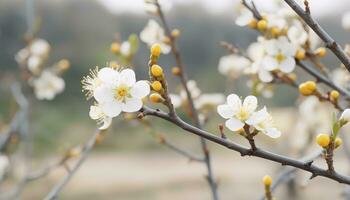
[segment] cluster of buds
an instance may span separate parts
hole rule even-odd
[[[116,36],[116,40],[110,45],[110,50],[115,56],[116,54],[118,61],[122,64],[126,64],[124,65],[130,64],[130,63],[132,60],[138,49],[139,42],[138,39],[137,35],[133,34],[131,34],[128,39],[128,40],[120,42],[119,40],[119,36]]]

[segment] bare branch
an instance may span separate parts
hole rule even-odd
[[[166,120],[172,123],[189,132],[216,143],[238,152],[243,156],[249,155],[250,156],[258,157],[285,165],[291,166],[312,173],[312,177],[321,176],[326,177],[330,179],[334,180],[338,182],[350,185],[350,177],[339,174],[336,172],[332,172],[327,169],[323,169],[312,164],[313,163],[303,161],[280,155],[267,151],[257,148],[254,152],[249,148],[243,146],[228,140],[220,137],[208,132],[195,127],[185,122],[177,116],[173,117],[168,114],[164,112],[155,110],[145,107],[143,107],[142,111],[145,116],[150,115],[158,117]]]
[[[326,45],[326,47],[330,49],[344,65],[349,72],[350,72],[350,59],[343,49],[326,31],[318,24],[316,20],[314,20],[312,16],[308,13],[293,0],[284,0],[309,26],[324,42]]]

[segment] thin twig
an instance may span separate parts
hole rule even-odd
[[[338,182],[350,185],[350,177],[334,172],[330,173],[327,169],[323,169],[312,164],[312,162],[307,162],[276,154],[274,153],[257,148],[255,151],[251,151],[251,149],[228,140],[215,135],[209,132],[200,129],[189,124],[185,122],[177,116],[170,116],[169,114],[159,110],[155,110],[145,107],[143,107],[142,111],[144,116],[148,115],[155,116],[166,120],[189,132],[216,143],[238,152],[243,156],[247,156],[247,155],[261,158],[279,163],[282,165],[286,165],[301,169],[308,172],[312,173],[311,179],[318,176],[326,177],[330,179],[334,180]]]
[[[326,45],[327,49],[328,47],[344,65],[349,72],[350,72],[350,59],[341,46],[323,29],[314,18],[293,0],[284,0],[304,21],[323,41]]]
[[[193,100],[192,95],[187,86],[188,78],[187,79],[187,74],[185,72],[185,67],[183,63],[179,52],[176,45],[175,38],[172,36],[171,31],[165,17],[161,7],[158,1],[155,1],[155,5],[157,6],[159,15],[167,36],[169,37],[170,41],[170,45],[176,61],[177,65],[180,69],[182,73],[180,75],[180,80],[185,90],[189,105],[191,112],[191,116],[194,120],[195,126],[198,128],[202,128],[202,125],[199,119],[199,116],[194,104]],[[204,156],[204,160],[207,170],[207,179],[210,186],[213,198],[213,200],[218,200],[219,198],[217,190],[217,185],[214,179],[213,171],[212,170],[210,153],[205,140],[202,138],[200,138],[201,145]]]
[[[62,190],[67,183],[68,183],[78,170],[80,166],[84,163],[95,144],[97,137],[105,131],[102,130],[97,130],[87,142],[84,146],[82,151],[81,155],[78,160],[70,170],[66,176],[59,182],[55,185],[44,199],[45,200],[51,200],[56,199],[58,195]]]

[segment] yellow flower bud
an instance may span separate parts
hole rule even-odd
[[[162,41],[166,44],[170,45],[171,42],[170,38],[166,36],[167,37],[164,37]]]
[[[248,23],[248,27],[252,28],[253,29],[257,28],[257,21],[254,19],[252,20]]]
[[[158,92],[162,90],[162,85],[160,81],[154,81],[151,85],[153,90]]]
[[[316,140],[317,144],[324,148],[328,146],[330,142],[330,136],[327,134],[319,134],[318,136],[317,134]]]
[[[323,47],[321,47],[315,50],[315,54],[318,56],[323,57],[325,56],[327,52],[325,48]]]
[[[339,96],[340,95],[338,91],[334,90],[333,89],[330,93],[330,96],[331,100],[335,100],[334,101],[338,100]]]
[[[115,42],[111,44],[110,48],[111,52],[112,52],[116,54],[120,53],[120,44],[116,42]]]
[[[257,23],[257,28],[261,31],[265,30],[267,27],[267,20],[263,19],[261,21],[260,19]]]
[[[179,29],[173,29],[171,33],[172,37],[176,38],[180,36],[181,33]]]
[[[151,50],[151,55],[158,57],[161,53],[161,48],[159,44],[157,43],[156,43],[152,45]]]
[[[181,69],[178,67],[173,67],[172,70],[172,74],[176,76],[180,75],[181,73]]]
[[[341,138],[337,137],[335,140],[335,148],[339,147],[343,142]]]
[[[269,175],[265,175],[263,178],[263,182],[265,186],[270,186],[272,183],[272,179]]]
[[[59,61],[58,64],[59,70],[63,71],[67,71],[65,70],[69,69],[70,65],[70,63],[67,59],[63,59]]]
[[[296,81],[297,79],[297,75],[295,73],[291,73],[289,74],[288,75],[289,79],[293,80],[291,81]]]
[[[117,62],[113,61],[112,60],[109,64],[109,67],[113,69],[118,69],[120,67]]]
[[[316,83],[313,81],[309,81],[305,82],[299,85],[299,92],[303,95],[307,96],[313,94],[316,90]]]
[[[163,100],[163,99],[160,94],[156,93],[154,93],[150,95],[150,98],[151,102],[156,103],[162,102]]]
[[[297,50],[295,57],[299,60],[303,60],[305,57],[305,50],[304,49],[301,49]]]
[[[152,65],[151,70],[151,74],[156,77],[162,76],[163,74],[163,69],[158,65]]]
[[[272,27],[270,30],[270,32],[273,36],[277,36],[281,34],[281,30],[276,27]]]

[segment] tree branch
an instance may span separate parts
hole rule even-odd
[[[310,162],[303,161],[280,155],[267,151],[257,148],[254,152],[251,149],[215,135],[206,131],[200,129],[189,124],[185,122],[177,116],[172,117],[168,114],[164,112],[155,110],[145,107],[140,111],[142,111],[145,116],[150,115],[158,117],[166,120],[189,132],[228,148],[229,149],[239,152],[242,156],[251,156],[258,157],[278,163],[282,165],[286,165],[301,169],[308,172],[312,173],[312,178],[319,176],[326,177],[335,181],[346,184],[350,185],[350,177],[339,174],[336,172],[331,172],[326,169],[323,169],[314,165]]]
[[[345,53],[343,49],[326,31],[318,24],[316,20],[314,20],[312,16],[308,13],[300,6],[293,0],[284,0],[309,26],[324,42],[325,43],[327,48],[329,48],[344,65],[349,72],[350,72],[350,60],[349,56]]]

